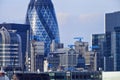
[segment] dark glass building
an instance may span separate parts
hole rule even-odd
[[[53,5],[51,0],[31,0],[28,7],[26,18],[26,23],[29,24],[30,24],[31,28],[31,40],[40,41],[44,42],[45,44],[45,55],[46,57],[49,52],[50,50],[50,45],[53,39],[54,41],[55,39],[55,43],[59,43],[60,42],[59,35],[59,31],[57,22],[55,13]]]
[[[107,68],[106,66],[106,70],[114,71],[112,70],[116,71],[120,71],[120,43],[119,45],[120,41],[120,38],[119,40],[120,37],[119,38],[120,35],[120,12],[113,12],[115,13],[110,13],[106,14],[105,19],[106,23],[105,27],[106,25],[106,31],[105,29],[106,35],[106,50],[105,54],[106,60],[105,58],[106,62],[105,60],[106,63],[109,62],[107,63],[111,62]],[[111,66],[112,65],[114,66]]]
[[[76,68],[81,68],[85,69],[85,58],[81,55],[79,53],[77,60],[77,64]]]
[[[114,57],[114,70],[116,71],[120,71],[120,26],[118,27],[116,27],[114,28],[115,32],[113,34],[113,38],[114,40],[112,42],[113,45],[111,45],[115,47],[115,50],[112,52],[115,52]],[[115,43],[114,41],[115,39]]]
[[[21,47],[22,61],[22,65],[25,70],[25,61],[27,56],[29,56],[28,52],[29,53],[30,53],[29,50],[30,49],[29,46],[29,39],[30,35],[29,37],[30,31],[30,26],[25,24],[21,24],[7,23],[2,23],[4,24],[0,24],[0,28],[4,27],[5,28],[9,31],[16,31],[16,34],[20,35],[21,39]],[[13,35],[12,40],[13,41],[17,39],[17,37],[16,39]]]
[[[96,68],[97,70],[101,69],[104,70],[104,59],[105,45],[105,34],[93,34],[92,37],[92,50],[97,53],[97,61],[96,59],[97,63]]]
[[[78,71],[70,71],[72,72],[68,71],[68,72],[63,71],[61,72],[52,72],[38,73],[15,73],[15,75],[13,75],[13,80],[17,80],[15,79],[20,80],[103,80],[103,78],[104,74],[103,76],[102,72],[98,71],[100,72],[95,71],[97,72],[89,71],[91,72],[87,71],[82,71],[84,72]],[[107,77],[104,77],[104,79],[105,78]]]

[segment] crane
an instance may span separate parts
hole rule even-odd
[[[76,39],[81,42],[82,42],[83,37],[76,37],[73,39]]]
[[[100,47],[97,45],[92,46],[90,47],[92,51],[93,50],[98,49]]]
[[[97,45],[93,46],[90,48],[94,49],[98,49],[100,47]]]
[[[68,47],[72,49],[74,46],[75,45],[68,45]]]

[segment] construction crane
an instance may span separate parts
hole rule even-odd
[[[69,48],[73,49],[74,45],[68,45]]]
[[[83,37],[76,37],[73,39],[76,39],[81,42],[82,42]]]
[[[94,49],[98,49],[100,47],[97,45],[93,46],[90,48]]]
[[[99,49],[98,48],[100,47],[97,45],[89,47],[91,48],[91,50]]]

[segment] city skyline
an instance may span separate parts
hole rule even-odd
[[[84,41],[91,42],[91,38],[92,34],[100,33],[104,33],[104,19],[105,13],[113,12],[118,11],[120,10],[119,0],[108,0],[104,1],[104,0],[99,1],[93,0],[94,1],[80,0],[75,0],[77,1],[72,0],[68,2],[67,0],[66,1],[62,0],[52,0],[52,1],[54,5],[57,17],[59,29],[60,29],[60,38],[62,43],[66,43],[64,44],[67,45],[73,43],[75,40],[72,38],[79,36],[84,37]],[[0,16],[0,23],[6,22],[9,23],[25,23],[25,18],[26,14],[27,6],[30,0],[25,0],[27,1],[21,0],[18,1],[14,0],[13,1],[7,0],[1,0],[0,3],[0,11],[1,9]],[[88,28],[89,27],[91,28]]]

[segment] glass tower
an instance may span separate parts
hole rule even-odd
[[[106,62],[107,63],[106,66],[107,66],[106,69],[108,71],[120,71],[120,10],[119,12],[109,13],[108,12],[105,16],[106,26],[105,24],[106,28],[105,26],[106,31],[105,29],[106,35],[106,50],[105,54]]]
[[[92,51],[96,52],[97,54],[97,61],[96,59],[97,63],[96,66],[97,70],[101,70],[100,69],[104,70],[104,57],[105,47],[106,49],[105,44],[105,34],[93,34],[92,37]]]
[[[55,39],[55,43],[59,43],[60,42],[59,35],[59,31],[56,17],[53,5],[51,1],[52,0],[31,0],[28,7],[26,18],[26,23],[29,24],[30,24],[31,28],[31,40],[40,41],[45,43],[45,55],[46,57],[49,52],[50,50],[50,45],[53,39],[54,41]]]

